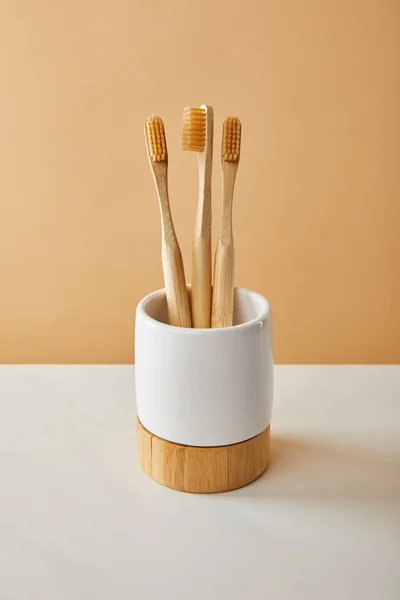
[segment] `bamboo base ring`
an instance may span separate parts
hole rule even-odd
[[[159,483],[175,490],[193,493],[212,493],[230,491],[245,486],[259,477],[267,467],[270,451],[270,425],[257,436],[243,442],[227,446],[209,447],[198,447],[181,445],[167,441],[154,435],[145,428],[137,419],[137,446],[139,462],[144,472],[150,477]]]

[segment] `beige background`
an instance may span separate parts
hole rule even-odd
[[[143,295],[161,286],[159,215],[155,192],[145,153],[142,130],[144,117],[154,113],[164,117],[170,154],[170,184],[172,208],[189,278],[189,251],[196,204],[196,157],[180,150],[181,115],[184,105],[213,104],[218,130],[224,115],[239,115],[243,123],[242,159],[238,176],[235,210],[237,266],[237,283],[265,294],[273,302],[277,362],[344,363],[394,363],[400,361],[400,237],[399,233],[400,149],[400,3],[395,0],[334,0],[206,1],[199,3],[177,0],[3,0],[0,5],[1,83],[0,362],[123,363],[133,361],[133,322],[135,305]],[[215,159],[214,212],[215,232],[220,222],[220,184],[218,163]]]

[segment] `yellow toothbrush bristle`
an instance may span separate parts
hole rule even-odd
[[[157,116],[151,116],[146,119],[146,130],[150,156],[153,162],[162,162],[167,160],[167,151],[165,134],[163,120]]]
[[[184,107],[183,118],[182,143],[183,150],[202,152],[205,150],[206,140],[206,110],[203,108]]]
[[[222,142],[222,157],[225,162],[235,162],[238,160],[240,152],[241,130],[241,123],[238,117],[227,117],[224,121],[223,125]]]

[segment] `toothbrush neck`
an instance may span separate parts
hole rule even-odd
[[[222,225],[220,238],[221,242],[224,246],[229,245],[233,240],[232,216],[233,204],[233,196],[236,173],[229,165],[227,168],[223,169],[223,183],[222,187],[223,199]]]
[[[196,220],[196,230],[197,234],[204,238],[211,238],[211,180],[212,170],[211,165],[207,165],[208,160],[204,153],[199,153],[198,157],[199,175],[199,196]]]
[[[220,240],[222,245],[227,246],[232,242],[233,238],[232,215],[232,211],[233,205],[232,200],[232,196],[228,197],[224,200],[223,204],[222,221]]]
[[[171,247],[175,245],[177,240],[172,218],[169,201],[167,177],[162,177],[159,181],[158,191],[160,210],[162,226],[162,235],[166,245],[171,246]]]

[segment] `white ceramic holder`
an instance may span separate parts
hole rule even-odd
[[[245,485],[260,475],[267,465],[269,454],[269,427],[272,413],[273,379],[272,323],[269,303],[264,297],[250,290],[236,287],[234,302],[234,326],[218,329],[192,329],[169,326],[165,290],[154,291],[139,303],[136,314],[135,359],[136,393],[138,417],[138,447],[140,463],[147,474],[161,483],[177,489],[199,492],[224,491]]]

